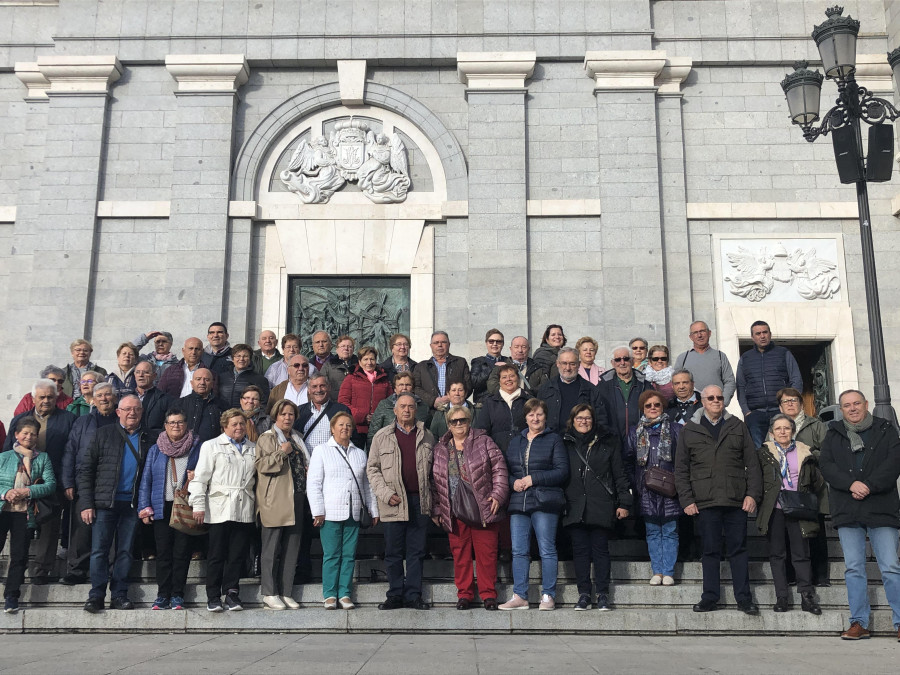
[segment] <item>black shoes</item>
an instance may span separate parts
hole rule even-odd
[[[456,607],[457,610],[469,610],[471,607],[471,601],[465,598],[459,598]]]
[[[575,611],[585,611],[590,609],[591,605],[591,599],[590,595],[586,594],[581,594],[578,601],[574,607]]]
[[[814,615],[821,615],[822,611],[815,597],[812,593],[801,594],[801,607],[802,611],[808,612]]]
[[[81,584],[85,584],[89,582],[89,580],[83,577],[71,575],[65,575],[60,581],[61,584],[69,586],[77,585]]]
[[[486,598],[483,603],[485,610],[490,611],[498,611],[498,600],[494,597],[492,598]]]
[[[429,610],[431,606],[420,597],[419,597],[414,600],[405,602],[404,604],[405,608],[417,610]]]
[[[43,576],[38,576],[34,577],[31,577],[30,581],[32,585],[47,585],[51,583],[55,582],[59,579],[57,577]]]
[[[135,607],[134,603],[127,597],[116,597],[111,599],[110,606],[111,609],[120,610],[133,610]]]
[[[219,613],[224,611],[224,607],[220,599],[216,598],[212,598],[208,600],[207,606],[207,610],[210,612]]]
[[[788,599],[785,597],[778,597],[775,604],[773,608],[774,612],[779,613],[783,613],[789,611],[790,607],[789,606]]]
[[[751,600],[746,600],[738,602],[738,609],[742,612],[748,615],[754,616],[759,614],[759,609],[757,605]]]
[[[242,611],[243,607],[240,599],[237,593],[231,592],[226,595],[224,604],[227,611]]]
[[[709,612],[716,611],[718,608],[717,602],[713,601],[706,600],[702,600],[698,603],[693,605],[693,611],[699,613]]]
[[[391,610],[403,608],[404,604],[402,598],[395,596],[391,596],[386,598],[386,600],[378,605],[378,610]]]
[[[104,610],[104,600],[100,598],[89,598],[83,607],[84,611],[94,614],[98,613]]]

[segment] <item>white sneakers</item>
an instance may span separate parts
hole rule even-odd
[[[675,585],[675,581],[673,577],[668,575],[664,575],[662,581],[662,585],[665,586],[673,586]]]
[[[287,609],[286,605],[278,595],[269,595],[262,598],[265,609],[279,611]]]
[[[300,604],[294,600],[291,596],[281,596],[282,601],[288,609],[295,610],[300,608]]]
[[[649,581],[649,585],[654,586],[660,586],[663,581],[663,576],[658,574],[654,574]]]

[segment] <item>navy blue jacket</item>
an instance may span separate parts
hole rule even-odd
[[[62,464],[62,473],[57,482],[63,489],[75,488],[77,472],[86,455],[87,450],[98,428],[118,422],[118,418],[114,411],[109,416],[103,416],[94,408],[88,415],[77,418],[72,427],[66,446]]]
[[[336,401],[329,400],[325,405],[325,417],[317,424],[328,426],[332,417],[339,412],[345,412],[350,414],[349,408],[343,404]],[[303,404],[300,408],[293,427],[302,437],[304,434],[304,429],[312,416],[311,404]],[[312,447],[308,449],[312,452]]]
[[[510,442],[506,455],[510,488],[509,513],[530,513],[537,510],[555,512],[561,512],[565,505],[565,495],[563,487],[569,479],[569,461],[568,452],[560,435],[546,429],[532,440],[527,467],[525,459],[528,442],[526,428]],[[531,475],[533,486],[522,492],[516,492],[513,487],[516,480],[526,476]],[[554,500],[558,503],[555,508],[534,508],[539,504]]]
[[[738,363],[736,376],[738,401],[744,414],[758,410],[775,411],[779,409],[776,395],[779,390],[786,387],[792,387],[803,392],[803,380],[796,360],[787,349],[770,342],[762,352],[754,345],[751,349],[742,354]]]
[[[159,450],[158,446],[155,442],[149,450],[144,466],[139,489],[137,510],[140,511],[149,506],[154,509],[154,519],[163,518],[164,508],[166,483],[172,480],[169,458]],[[195,438],[194,443],[188,456],[188,461],[185,473],[194,469],[199,458],[201,443],[200,438]],[[185,481],[185,474],[180,474],[178,478],[178,488],[181,488]]]
[[[511,440],[527,427],[525,419],[524,406],[529,397],[523,392],[514,400],[512,407],[508,406],[499,393],[484,397],[474,427],[485,430],[505,455]]]

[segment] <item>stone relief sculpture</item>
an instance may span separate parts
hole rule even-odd
[[[404,201],[411,184],[406,149],[399,135],[375,134],[364,120],[349,119],[337,122],[329,138],[319,135],[310,143],[303,139],[292,155],[287,167],[279,176],[290,191],[296,193],[304,203],[327,203],[332,194],[344,186],[347,181],[357,181],[362,193],[374,203],[396,203]]]
[[[789,285],[805,300],[829,299],[835,296],[841,288],[836,263],[817,257],[815,248],[804,249],[796,247],[790,254],[780,242],[771,254],[766,247],[754,252],[740,245],[737,253],[727,253],[728,262],[737,273],[725,278],[731,294],[755,302],[760,302],[770,294],[777,283]]]

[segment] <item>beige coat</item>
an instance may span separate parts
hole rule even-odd
[[[401,522],[409,520],[409,511],[406,499],[406,489],[402,481],[401,470],[401,452],[394,433],[395,424],[393,423],[375,433],[369,449],[369,456],[367,466],[367,476],[376,499],[381,520],[385,522]],[[423,514],[430,515],[432,507],[432,489],[431,478],[435,440],[431,433],[425,429],[422,422],[416,422],[416,466],[419,484],[420,508]],[[397,506],[390,506],[388,502],[395,493],[402,499]]]
[[[257,510],[263,527],[281,527],[295,525],[294,504],[294,482],[291,473],[289,456],[281,450],[277,434],[274,428],[262,433],[257,440],[255,466],[257,472],[256,493]],[[310,455],[299,434],[292,430],[293,441],[302,449],[305,457],[305,465],[309,467]]]

